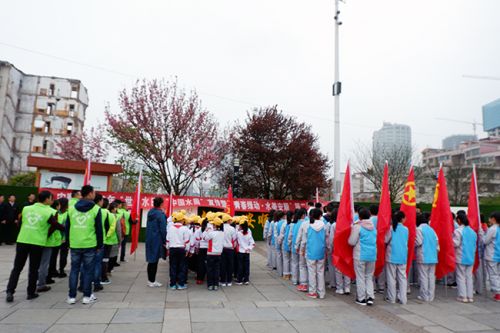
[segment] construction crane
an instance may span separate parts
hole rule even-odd
[[[471,79],[488,80],[496,80],[500,81],[500,77],[493,76],[489,76],[473,75],[467,75],[465,74],[461,76],[464,78]]]
[[[454,122],[459,123],[472,124],[473,128],[474,135],[477,135],[477,127],[478,125],[482,125],[482,123],[479,123],[475,121],[475,120],[471,122],[469,121],[460,120],[445,118],[434,118],[437,120]]]

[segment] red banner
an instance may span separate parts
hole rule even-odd
[[[234,198],[234,207],[236,212],[267,212],[272,209],[285,211],[298,209],[306,206],[307,201],[283,200],[252,199],[238,198]],[[192,207],[204,207],[222,210],[225,210],[228,203],[226,198],[203,197],[187,196],[174,196],[172,198],[172,204],[173,210],[177,210]],[[125,202],[128,209],[132,208],[133,197],[134,193],[120,192],[99,192],[111,202],[117,199]],[[141,209],[151,209],[153,206],[153,199],[159,196],[163,198],[167,204],[169,201],[169,195],[143,194],[141,196]],[[45,188],[40,188],[40,191],[45,190],[50,191],[56,199],[64,197],[70,198],[72,190]]]

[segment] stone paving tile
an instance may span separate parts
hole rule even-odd
[[[287,304],[291,307],[318,307],[321,305],[322,301],[303,300],[299,300],[301,301],[286,301]]]
[[[295,331],[294,327],[290,323],[286,321],[268,321],[260,322],[243,322],[242,325],[246,333],[290,333]]]
[[[107,328],[105,332],[108,333],[158,333],[162,332],[162,324],[158,323],[142,323],[140,324],[110,324]],[[95,332],[87,331],[93,333]]]
[[[274,307],[289,307],[289,306],[286,302],[282,301],[255,301],[256,306],[261,308]]]
[[[3,333],[41,333],[46,331],[50,326],[49,324],[0,324],[0,332]]]
[[[165,304],[165,308],[189,308],[189,304],[186,300],[186,302],[171,302],[167,301]]]
[[[491,327],[495,329],[500,330],[500,317],[497,313],[493,313],[491,314],[480,314],[468,315],[467,317],[472,320],[477,321]]]
[[[244,301],[239,300],[241,301],[234,301],[222,302],[223,307],[226,308],[230,309],[247,308],[256,308],[256,304],[254,302],[246,300]]]
[[[103,301],[99,301],[95,303],[94,303],[91,308],[94,309],[112,309],[127,308],[130,306],[130,302],[113,302]]]
[[[275,309],[271,308],[236,308],[235,312],[239,319],[239,320],[243,322],[248,321],[276,321],[285,320],[283,316]]]
[[[428,327],[424,327],[424,329],[426,332],[433,333],[448,333],[453,332],[443,327],[439,326],[430,326]]]
[[[164,308],[165,306],[165,302],[161,301],[153,302],[155,301],[149,302],[144,302],[141,300],[139,301],[133,301],[129,302],[129,304],[128,308],[135,309],[139,309],[158,308]]]
[[[48,324],[50,325],[54,323],[65,314],[68,310],[60,309],[47,309],[43,310],[31,309],[18,309],[13,313],[3,319],[0,323],[5,324]]]
[[[45,333],[86,333],[90,332],[95,333],[104,333],[108,325],[104,324],[56,324],[51,326],[49,330]]]
[[[192,333],[191,328],[191,322],[187,320],[174,320],[170,321],[165,321],[162,328],[162,333]]]
[[[145,302],[165,302],[166,294],[162,292],[160,293],[161,292],[157,293],[149,293],[145,294],[141,293],[130,293],[126,294],[125,298],[118,301],[125,301],[132,302],[136,301]]]
[[[122,292],[100,292],[95,294],[96,298],[97,296],[98,301],[111,302],[120,302],[124,301],[125,297],[131,294],[129,294]],[[135,295],[137,294],[132,294]]]
[[[241,322],[212,322],[208,323],[198,322],[192,324],[192,333],[215,333],[213,332],[222,333],[246,333],[242,326]]]
[[[360,319],[356,320],[340,320],[340,324],[347,329],[350,333],[364,333],[368,332],[373,333],[392,333],[397,332],[387,326],[375,320],[371,319]]]
[[[112,318],[112,323],[163,323],[164,308],[139,309],[128,309],[118,309],[113,319]]]
[[[191,322],[216,322],[223,321],[221,322],[235,321],[239,321],[239,320],[234,311],[230,309],[212,309],[200,308],[191,311]]]
[[[195,301],[191,301],[187,304],[189,304],[189,308],[195,309],[200,308],[223,308],[224,306],[222,301],[209,301],[205,302]]]
[[[327,317],[320,310],[320,308],[300,308],[294,307],[296,308],[276,308],[286,319],[290,321],[299,320],[326,319]]]
[[[110,322],[117,310],[115,309],[69,309],[57,322],[57,324],[74,324],[97,323],[102,323],[106,324]]]
[[[403,315],[398,315],[398,317],[416,326],[417,326],[421,327],[434,325],[434,323],[420,316],[413,314],[401,314]]]
[[[179,309],[165,309],[164,320],[164,321],[175,320],[190,320],[190,310],[187,308],[183,308]]]
[[[347,329],[338,322],[333,320],[303,320],[299,321],[290,321],[291,325],[300,333],[305,333],[318,332],[325,333],[329,332],[342,333],[347,333],[350,331]]]
[[[431,321],[440,325],[450,330],[458,332],[462,331],[483,330],[492,330],[492,328],[488,326],[482,324],[476,321],[471,320],[465,317],[457,315],[447,315],[443,316],[437,315],[426,317]]]

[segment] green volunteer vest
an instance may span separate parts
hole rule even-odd
[[[131,214],[125,209],[120,209],[122,215],[125,220],[125,225],[126,229],[125,234],[128,235],[130,234],[130,218]]]
[[[75,204],[81,199],[75,198],[71,198],[68,203],[68,207],[70,208],[75,206]]]
[[[116,223],[117,223],[115,215],[106,210],[106,212],[108,219],[110,230],[113,229],[115,230],[110,237],[107,237],[107,232],[105,231],[105,227],[104,227],[103,228],[104,238],[103,244],[108,245],[114,245],[118,244],[118,239],[116,231]],[[105,219],[103,217],[103,227]]]
[[[51,216],[55,215],[56,211],[49,206],[38,202],[33,205],[24,207],[22,211],[22,219],[21,228],[17,240],[18,243],[31,244],[41,246],[45,246],[47,242],[49,228],[51,227],[48,221]]]
[[[80,212],[74,207],[69,208],[68,212],[70,223],[70,248],[77,249],[82,249],[93,248],[97,246],[97,241],[95,229],[95,219],[101,207],[95,204],[93,208],[86,212]]]
[[[47,240],[46,247],[56,247],[61,245],[62,243],[63,238],[63,234],[60,230],[55,230],[48,238]],[[67,214],[67,212],[63,213],[59,212],[58,217],[58,223],[60,224],[64,224],[66,220]]]

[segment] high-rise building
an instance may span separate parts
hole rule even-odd
[[[442,148],[448,150],[453,150],[458,149],[459,145],[466,142],[477,141],[478,139],[476,135],[460,134],[456,135],[449,136],[442,140]]]
[[[28,155],[54,157],[55,141],[59,138],[75,133],[77,134],[82,132],[88,100],[87,90],[79,80],[26,74],[8,62],[0,61],[0,179],[4,180],[16,173],[31,170],[27,165],[27,159]]]
[[[490,136],[500,137],[500,99],[491,102],[487,104],[482,107],[483,115],[483,127],[485,132]]]
[[[411,130],[410,126],[401,124],[392,123],[384,122],[381,129],[373,133],[373,151],[388,150],[393,149],[406,148],[411,149],[412,144],[411,139]]]

